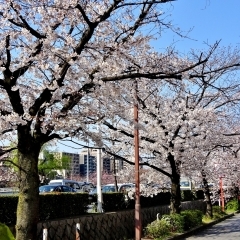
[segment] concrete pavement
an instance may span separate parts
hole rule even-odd
[[[205,229],[196,233],[193,235],[189,237],[178,238],[178,239],[185,240],[194,240],[192,239],[201,240],[240,240],[240,213],[236,213],[233,217],[225,219],[225,220]]]

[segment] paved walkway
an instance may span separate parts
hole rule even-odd
[[[192,239],[201,240],[240,240],[240,212],[232,217],[225,220],[221,222],[195,234],[190,237],[182,238],[182,240],[194,240]]]

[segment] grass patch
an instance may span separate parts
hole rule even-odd
[[[202,220],[203,225],[204,224],[208,224],[214,221],[214,219],[210,218],[211,217],[204,216]]]

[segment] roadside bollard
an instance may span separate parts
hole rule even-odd
[[[77,223],[76,226],[76,240],[80,240],[80,223]]]
[[[47,234],[48,236],[47,228],[44,228],[43,231],[43,240],[47,240]]]

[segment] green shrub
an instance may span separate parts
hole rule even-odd
[[[168,222],[171,227],[170,231],[173,232],[179,232],[177,233],[183,232],[184,228],[184,217],[179,214],[171,214],[169,215],[164,215],[162,216],[162,220],[164,220]]]
[[[184,218],[184,230],[187,230],[197,226],[201,225],[202,223],[203,214],[202,211],[198,210],[184,210],[186,211],[182,211],[180,215],[182,215]]]
[[[145,229],[145,235],[148,237],[160,239],[164,238],[172,234],[173,233],[178,233],[183,232],[184,222],[184,217],[179,214],[172,214],[170,215],[163,215],[161,219],[162,220],[157,220],[147,225],[147,227]]]
[[[238,211],[239,209],[239,205],[238,200],[234,199],[232,201],[231,199],[228,203],[227,201],[226,208],[229,212],[230,211]]]
[[[170,235],[171,233],[171,227],[168,221],[162,219],[160,220],[156,220],[149,224],[147,226],[145,229],[145,235],[148,237],[156,238],[161,239],[161,237],[166,237]]]
[[[15,239],[12,233],[8,227],[9,226],[7,226],[4,224],[0,223],[0,239],[3,240],[15,240]]]

